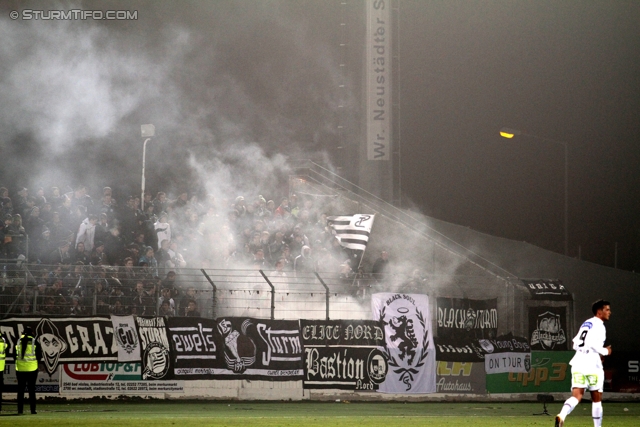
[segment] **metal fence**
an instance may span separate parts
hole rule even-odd
[[[2,274],[0,278],[0,314],[2,318],[17,315],[68,316],[111,315],[154,315],[217,317],[222,316],[247,316],[259,318],[286,319],[309,318],[370,318],[369,295],[384,286],[370,277],[343,277],[337,274],[325,273],[296,274],[290,271],[280,274],[275,271],[254,269],[219,270],[211,269],[175,269],[175,280],[171,279],[169,271],[160,271],[154,276],[148,269],[136,267],[130,269],[108,266],[70,266],[66,267],[24,263],[18,262],[0,263]],[[163,310],[162,303],[165,299],[169,301],[169,310]]]
[[[499,315],[499,333],[526,334],[528,329],[527,306],[534,304],[526,288],[515,282],[498,281],[486,276],[442,275],[426,275],[419,278],[393,275],[377,280],[369,275],[344,277],[338,274],[320,272],[297,275],[290,271],[281,274],[272,270],[246,269],[223,270],[213,269],[178,269],[174,281],[167,270],[153,277],[147,269],[104,266],[48,266],[14,262],[1,264],[0,291],[0,318],[15,316],[40,316],[53,317],[107,315],[176,316],[190,316],[211,318],[228,317],[247,317],[273,319],[371,319],[371,295],[380,292],[397,292],[427,294],[430,298],[432,321],[436,321],[436,297],[479,299],[497,298]],[[571,303],[559,302],[556,304],[567,305],[569,318],[573,315]],[[163,308],[163,300],[169,301]]]

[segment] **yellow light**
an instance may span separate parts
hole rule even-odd
[[[515,135],[512,133],[511,133],[504,131],[500,131],[500,136],[504,138],[510,139],[514,137]]]

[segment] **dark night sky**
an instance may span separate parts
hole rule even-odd
[[[640,18],[640,2],[499,1],[469,2],[403,1],[402,6],[402,141],[404,189],[414,202],[436,217],[494,235],[529,242],[557,252],[563,252],[564,151],[563,146],[527,137],[509,140],[498,137],[500,127],[514,128],[530,134],[566,142],[569,149],[569,256],[577,256],[580,245],[583,259],[613,266],[616,241],[619,247],[618,266],[631,269],[637,256],[640,178],[637,167],[640,163],[640,32],[636,31]]]
[[[141,150],[131,145],[142,123],[154,122],[160,133],[148,155],[150,181],[176,182],[216,171],[207,181],[216,185],[239,173],[235,164],[252,159],[252,170],[269,162],[268,175],[282,162],[279,153],[295,158],[321,153],[324,145],[334,142],[341,81],[339,38],[340,0],[228,1],[190,2],[100,2],[62,3],[62,8],[139,10],[137,22],[29,22],[8,20],[8,11],[42,7],[37,3],[0,0],[0,136],[0,157],[15,159],[0,170],[0,183],[31,186],[83,179],[96,189],[104,185],[137,187]],[[506,141],[497,135],[503,126],[566,142],[569,148],[569,256],[577,256],[580,245],[583,259],[613,267],[615,242],[619,245],[618,266],[627,269],[639,268],[640,160],[640,3],[636,1],[458,1],[400,0],[400,43],[401,155],[403,200],[429,215],[493,235],[527,242],[563,253],[563,147],[525,137]],[[239,191],[266,181],[259,175],[228,191]],[[30,181],[14,178],[29,170]],[[203,157],[220,161],[203,164]]]

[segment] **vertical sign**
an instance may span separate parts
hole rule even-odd
[[[366,109],[367,119],[367,160],[391,160],[391,57],[390,53],[391,47],[391,25],[390,0],[367,0],[366,51],[367,105]]]

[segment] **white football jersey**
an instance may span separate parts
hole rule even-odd
[[[576,336],[573,339],[573,348],[576,352],[569,364],[577,370],[587,373],[590,369],[602,369],[601,355],[605,356],[608,355],[608,349],[604,347],[606,336],[606,329],[602,320],[597,317],[593,317],[583,322]]]

